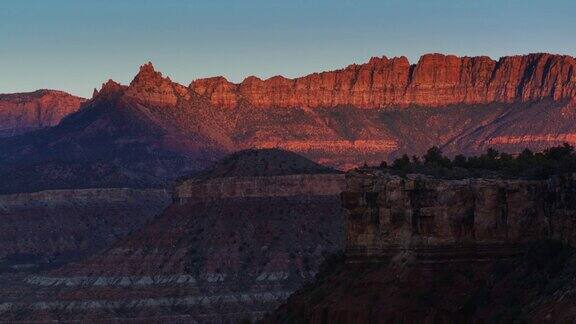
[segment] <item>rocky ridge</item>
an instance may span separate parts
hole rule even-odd
[[[411,66],[405,58],[376,58],[365,64],[350,66],[346,69],[315,74],[291,80],[280,77],[263,80],[252,77],[238,85],[230,84],[222,78],[196,80],[186,87],[163,76],[150,63],[144,64],[127,87],[110,80],[76,113],[72,114],[59,125],[32,135],[0,140],[0,175],[8,180],[0,184],[0,193],[84,187],[165,187],[176,178],[204,169],[228,153],[251,148],[278,148],[297,152],[317,162],[345,170],[367,163],[374,164],[393,159],[404,153],[420,155],[433,145],[439,146],[447,154],[478,154],[491,147],[504,152],[517,153],[526,148],[540,150],[566,142],[576,144],[574,125],[576,118],[574,87],[574,57],[544,54],[503,57],[497,62],[485,57],[461,58],[449,55],[432,54],[423,56],[417,64]]]
[[[400,106],[442,106],[458,104],[485,104],[497,102],[524,102],[551,98],[555,100],[570,99],[576,97],[576,60],[569,56],[545,54],[536,54],[503,57],[496,61],[486,56],[470,57],[458,57],[453,55],[427,54],[421,57],[417,64],[409,64],[407,57],[374,57],[366,64],[354,64],[340,70],[312,74],[302,77],[293,79],[277,76],[264,80],[252,76],[247,78],[239,84],[234,84],[221,77],[201,79],[192,82],[189,87],[199,94],[208,98],[214,106],[230,109],[236,108],[243,102],[258,108],[278,107],[283,108],[310,108],[344,106],[369,109]]]

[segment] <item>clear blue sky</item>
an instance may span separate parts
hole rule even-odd
[[[576,55],[576,0],[537,1],[529,0],[459,0],[381,1],[359,0],[309,1],[237,0],[183,0],[161,1],[133,0],[12,0],[1,0],[0,5],[0,93],[34,90],[40,88],[60,89],[82,96],[90,96],[93,88],[98,87],[109,77],[125,84],[130,81],[141,64],[150,60],[158,69],[176,81],[186,84],[199,77],[223,75],[235,83],[252,74],[265,78],[278,74],[293,77],[317,71],[328,70],[366,61],[372,56],[406,56],[414,63],[422,53],[438,52],[462,55],[488,55],[495,58],[505,55],[544,52]]]

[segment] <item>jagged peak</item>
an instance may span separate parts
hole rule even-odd
[[[140,66],[139,71],[141,73],[152,73],[156,72],[154,67],[152,63],[153,62],[148,61],[148,62]]]
[[[93,93],[92,100],[100,98],[109,98],[121,93],[125,90],[126,86],[124,86],[118,83],[111,79],[110,79],[103,83],[102,85],[100,89],[101,90],[94,89]]]
[[[161,72],[156,71],[152,63],[148,62],[140,66],[139,71],[134,78],[130,84],[130,86],[139,83],[148,83],[158,81],[162,81],[164,80],[171,81],[167,78],[163,77]]]
[[[410,65],[410,63],[409,59],[405,56],[401,56],[397,57],[393,57],[389,59],[392,62],[399,62],[406,65]]]
[[[103,84],[100,91],[99,92],[100,94],[118,90],[124,88],[122,87],[125,87],[120,84],[111,79],[104,83]]]
[[[162,73],[156,71],[152,63],[150,62],[141,65],[138,73],[131,82],[127,90],[126,95],[130,97],[160,105],[174,105],[178,102],[178,97],[182,97],[187,101],[190,97],[187,88],[171,80],[170,78],[162,76]]]
[[[155,70],[154,66],[150,61],[140,66],[139,71],[136,75],[131,82],[129,87],[132,89],[135,88],[139,88],[143,86],[147,86],[151,85],[158,86],[162,85],[167,86],[178,86],[185,87],[172,81],[170,77],[164,75],[160,72]]]
[[[367,64],[370,65],[374,65],[379,64],[379,63],[388,61],[388,58],[385,56],[380,57],[374,56],[375,57],[371,57]]]

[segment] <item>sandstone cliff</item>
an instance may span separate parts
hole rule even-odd
[[[496,102],[523,102],[551,98],[555,100],[570,99],[576,97],[576,61],[573,57],[547,54],[535,54],[503,57],[496,61],[484,56],[476,57],[459,57],[451,55],[433,54],[426,54],[415,64],[411,65],[405,57],[394,58],[380,57],[372,58],[368,63],[349,66],[345,69],[327,72],[317,73],[294,79],[289,79],[279,76],[264,80],[254,77],[249,77],[239,84],[234,84],[221,77],[196,80],[189,87],[199,94],[208,98],[214,106],[232,109],[244,102],[253,107],[264,108],[278,107],[283,108],[307,108],[346,106],[361,108],[375,108],[416,105],[423,106],[442,106],[454,104],[486,104]]]
[[[265,323],[391,323],[483,323],[496,322],[571,323],[576,320],[575,275],[576,251],[566,244],[575,244],[576,216],[574,197],[576,184],[574,175],[557,176],[545,181],[467,179],[463,180],[446,180],[414,175],[403,178],[368,169],[347,174],[347,187],[341,196],[346,225],[346,256],[331,258],[313,283],[292,295],[286,303],[266,318]]]
[[[576,243],[576,211],[572,194],[576,187],[576,180],[573,175],[559,176],[546,180],[525,180],[481,179],[447,180],[414,175],[406,179],[374,170],[363,172],[352,172],[347,175],[347,188],[342,197],[347,231],[346,252],[350,260],[369,260],[373,258],[388,257],[407,252],[426,258],[441,256],[484,258],[521,252],[521,248],[530,242],[553,239],[572,244]]]
[[[61,91],[49,90],[39,90],[37,91],[28,93],[0,94],[0,137],[12,136],[55,125],[59,123],[62,118],[78,110],[80,106],[85,100]]]

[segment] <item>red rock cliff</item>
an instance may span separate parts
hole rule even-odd
[[[0,137],[21,134],[33,130],[58,124],[62,118],[79,109],[80,105],[85,100],[61,91],[49,90],[39,90],[37,91],[28,93],[0,94]]]
[[[211,100],[212,104],[219,107],[234,108],[244,101],[253,106],[261,108],[274,107],[288,108],[293,107],[332,107],[340,105],[350,105],[361,108],[373,108],[414,105],[437,106],[462,103],[469,104],[484,104],[494,102],[528,101],[549,98],[558,100],[576,97],[576,61],[573,57],[547,54],[536,54],[503,57],[497,62],[488,57],[459,57],[451,55],[433,54],[425,54],[416,65],[410,65],[406,57],[392,58],[373,58],[367,63],[359,65],[351,65],[341,70],[311,74],[303,77],[292,79],[277,76],[264,80],[252,76],[247,78],[240,84],[234,84],[221,77],[202,79],[192,82],[189,88]]]

